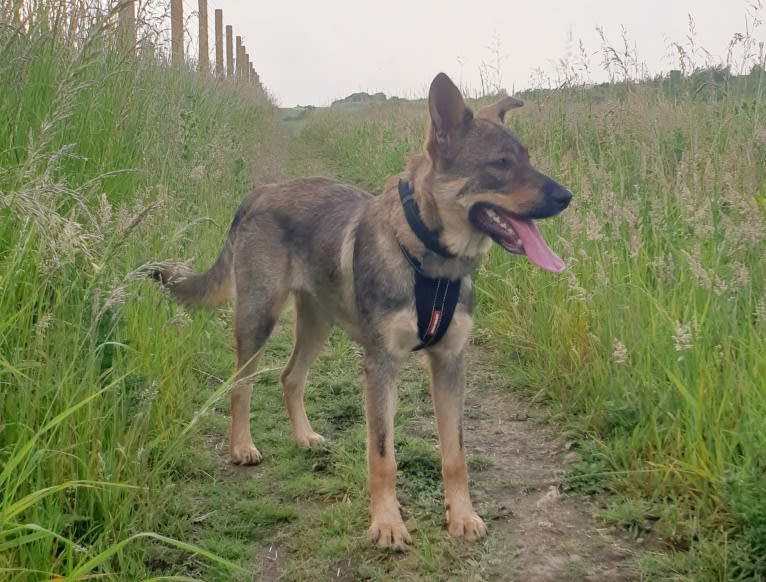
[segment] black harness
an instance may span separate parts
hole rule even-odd
[[[431,278],[423,274],[421,263],[400,244],[401,250],[414,272],[416,309],[417,313],[419,343],[412,351],[416,351],[436,344],[446,332],[452,320],[459,297],[461,284],[460,279],[452,280],[445,278]],[[427,249],[444,258],[456,258],[439,241],[439,231],[429,229],[422,220],[418,206],[413,196],[413,192],[408,182],[400,180],[398,186],[399,193],[406,220],[414,233]]]

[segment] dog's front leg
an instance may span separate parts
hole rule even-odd
[[[365,357],[365,404],[367,424],[367,442],[368,484],[370,499],[371,525],[368,533],[369,539],[379,547],[402,551],[405,544],[412,541],[402,519],[395,490],[396,466],[394,455],[394,418],[396,397],[394,385],[398,362],[382,349],[382,353],[367,353]]]
[[[483,537],[486,533],[484,522],[473,509],[469,494],[467,466],[463,440],[463,413],[465,382],[464,356],[462,332],[467,339],[467,330],[470,326],[470,319],[456,317],[453,326],[443,342],[428,351],[431,380],[431,389],[435,412],[440,445],[446,510],[449,532],[452,536],[473,540]]]

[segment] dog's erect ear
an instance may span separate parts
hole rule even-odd
[[[505,115],[509,110],[523,106],[523,101],[509,96],[491,105],[484,107],[477,112],[476,117],[492,121],[500,120],[503,124]]]
[[[449,159],[453,153],[455,144],[472,118],[472,113],[466,107],[460,91],[446,74],[440,72],[435,78],[430,86],[428,102],[431,122],[426,144],[426,149],[433,161],[440,158]]]

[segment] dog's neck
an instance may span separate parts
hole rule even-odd
[[[400,179],[398,185],[399,198],[403,209],[405,218],[411,230],[426,249],[444,259],[452,259],[457,257],[443,245],[439,239],[440,232],[440,228],[433,229],[428,227],[423,220],[418,204],[413,195],[414,194],[411,184],[406,180]]]
[[[479,264],[480,256],[463,256],[457,255],[444,245],[439,236],[441,232],[441,222],[432,216],[437,210],[428,204],[428,200],[420,196],[420,205],[416,200],[418,184],[422,185],[415,175],[410,182],[405,174],[399,178],[398,182],[391,185],[399,189],[399,194],[389,193],[399,199],[394,203],[401,208],[397,212],[403,212],[405,220],[400,223],[403,227],[396,235],[397,242],[404,252],[418,261],[422,273],[428,277],[455,280],[471,274]],[[412,205],[411,210],[407,211],[408,205]],[[427,231],[428,235],[420,234]],[[431,242],[426,245],[426,239]],[[418,217],[414,216],[417,211]]]

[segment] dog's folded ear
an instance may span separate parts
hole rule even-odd
[[[434,79],[430,87],[428,100],[430,117],[430,125],[425,148],[430,158],[435,162],[449,160],[455,150],[455,145],[466,129],[472,118],[472,113],[466,106],[460,91],[446,74],[440,72]]]
[[[522,107],[524,103],[520,100],[513,97],[508,96],[491,105],[482,108],[476,113],[476,117],[492,121],[497,121],[498,119],[502,123],[504,122],[505,114],[510,110],[515,108]]]

